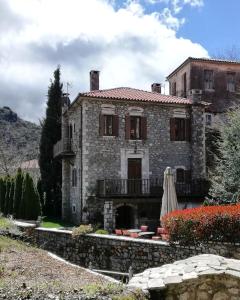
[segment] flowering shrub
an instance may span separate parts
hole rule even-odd
[[[163,217],[162,222],[168,232],[170,237],[170,241],[178,241],[182,244],[190,244],[210,241],[219,242],[240,242],[240,203],[235,205],[217,206],[208,206],[182,210],[177,210],[170,213]]]

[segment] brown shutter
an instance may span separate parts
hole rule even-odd
[[[119,134],[119,119],[118,115],[114,115],[113,118],[113,135],[117,137]]]
[[[102,136],[104,135],[104,115],[100,114],[99,117],[99,135]]]
[[[125,117],[125,136],[126,140],[129,140],[130,138],[130,117],[131,116],[127,115]]]
[[[141,120],[141,136],[142,140],[146,140],[147,138],[147,119],[146,117],[142,117]]]
[[[185,131],[186,129],[185,135],[186,141],[191,141],[191,119],[189,118],[187,119],[185,119]]]
[[[175,139],[175,118],[170,118],[170,139],[171,141],[175,141],[176,137]]]
[[[191,181],[191,170],[185,170],[185,181],[186,183],[190,183]]]

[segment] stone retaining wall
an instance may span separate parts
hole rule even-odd
[[[240,244],[235,245],[225,244],[210,244],[199,247],[192,246],[186,247],[175,245],[170,245],[166,242],[147,240],[134,239],[126,237],[119,237],[111,235],[105,235],[91,234],[72,238],[71,231],[37,228],[33,233],[36,244],[42,248],[53,252],[67,260],[85,267],[89,266],[90,261],[94,268],[112,270],[124,272],[128,271],[129,266],[132,266],[134,273],[141,272],[148,268],[170,263],[196,255],[204,253],[216,254],[226,257],[240,259]]]

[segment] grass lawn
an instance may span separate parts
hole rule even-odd
[[[48,228],[53,228],[72,227],[75,225],[68,223],[67,223],[61,220],[54,219],[48,218],[44,218],[44,219],[41,223],[41,227]]]
[[[98,300],[102,299],[127,300],[146,300],[145,296],[139,291],[128,291],[124,285],[111,282],[107,279],[101,276],[89,272],[82,268],[70,265],[49,256],[47,252],[28,245],[24,243],[6,237],[0,236],[0,299],[16,300],[17,299],[43,299],[47,300],[54,299],[66,299],[70,300],[81,299],[89,299]]]

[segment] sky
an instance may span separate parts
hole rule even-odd
[[[152,82],[162,83],[167,94],[168,90],[165,78],[170,73],[189,56],[198,57],[210,57],[232,47],[240,47],[240,29],[239,22],[240,0],[101,0],[0,0],[0,106],[9,106],[23,118],[38,123],[39,119],[44,118],[49,83],[57,66],[61,65],[61,78],[66,92],[67,83],[70,83],[69,91],[71,101],[75,98],[79,92],[89,91],[89,70],[100,70],[100,89],[124,86],[149,90]]]

